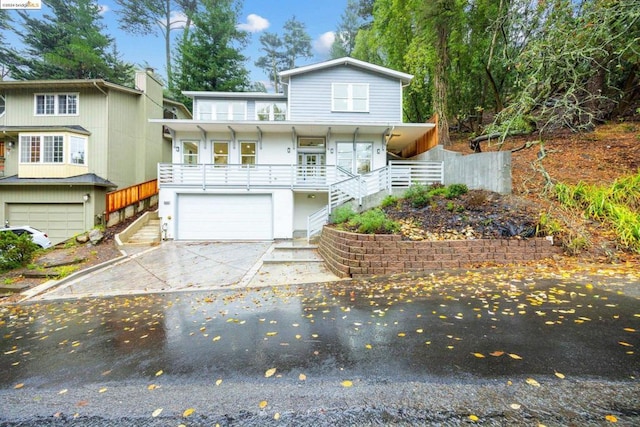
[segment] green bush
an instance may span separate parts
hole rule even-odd
[[[464,184],[453,184],[447,187],[446,186],[445,196],[447,199],[451,199],[456,198],[468,192],[468,187]]]
[[[413,184],[410,188],[406,190],[404,194],[404,198],[409,201],[414,208],[422,208],[430,204],[432,198],[429,192],[429,188],[423,185],[419,184]]]
[[[381,205],[381,207],[385,208],[388,207],[395,205],[397,205],[398,201],[398,198],[392,195],[388,195],[382,200]]]
[[[331,212],[330,222],[333,224],[339,224],[344,223],[348,221],[356,215],[351,206],[349,205],[344,205],[339,207],[338,207]]]
[[[26,265],[32,261],[35,253],[39,248],[31,239],[30,235],[26,233],[19,236],[11,232],[0,232],[0,270],[4,271],[20,267]]]
[[[387,218],[383,211],[377,208],[375,209],[369,210],[362,213],[351,218],[347,224],[351,227],[356,228],[358,233],[373,234],[389,234],[398,232],[400,229],[400,225],[396,222]]]

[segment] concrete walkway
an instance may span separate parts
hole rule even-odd
[[[340,279],[329,271],[322,262],[311,260],[273,262],[273,254],[278,245],[271,242],[183,242],[169,241],[150,248],[133,247],[128,255],[115,262],[92,271],[78,273],[60,281],[52,280],[23,293],[25,301],[33,301],[87,297],[95,297],[195,290],[208,290],[326,282]]]

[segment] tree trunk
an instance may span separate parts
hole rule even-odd
[[[447,46],[448,40],[448,29],[447,24],[443,22],[436,23],[436,48],[437,56],[435,68],[434,83],[435,92],[434,101],[435,110],[439,117],[438,127],[439,139],[439,144],[446,146],[450,145],[449,127],[447,116],[447,81],[446,76],[448,60],[448,50]]]

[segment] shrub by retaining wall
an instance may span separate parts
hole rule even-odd
[[[545,238],[519,239],[491,239],[435,241],[403,241],[400,235],[360,234],[342,231],[329,227],[324,227],[319,244],[319,251],[325,260],[328,267],[339,277],[351,277],[390,274],[421,270],[459,268],[475,263],[493,262],[498,263],[513,263],[543,259],[561,253],[561,249]]]

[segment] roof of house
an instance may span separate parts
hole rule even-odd
[[[20,178],[16,175],[3,178],[0,178],[0,185],[88,185],[100,187],[112,187],[116,189],[117,185],[92,173],[91,173],[65,178]]]
[[[283,81],[287,81],[292,76],[305,73],[329,68],[343,65],[346,66],[351,66],[380,74],[399,79],[405,84],[407,84],[413,79],[413,75],[397,71],[384,67],[359,60],[349,57],[344,57],[318,63],[283,71],[279,73],[280,76]]]
[[[253,92],[231,92],[209,91],[183,91],[182,93],[186,96],[193,98],[195,97],[223,99],[262,99],[277,100],[281,99],[286,100],[286,95],[281,93]]]
[[[19,132],[36,132],[40,131],[51,132],[69,132],[78,133],[86,135],[91,135],[91,132],[81,126],[77,125],[24,125],[22,126],[0,126],[0,132],[6,133]]]
[[[0,89],[10,89],[14,88],[19,89],[37,88],[48,89],[66,89],[89,88],[94,87],[98,89],[111,89],[131,94],[140,95],[144,93],[143,91],[136,89],[108,82],[102,79],[63,79],[59,80],[26,80],[4,81],[0,81]]]

